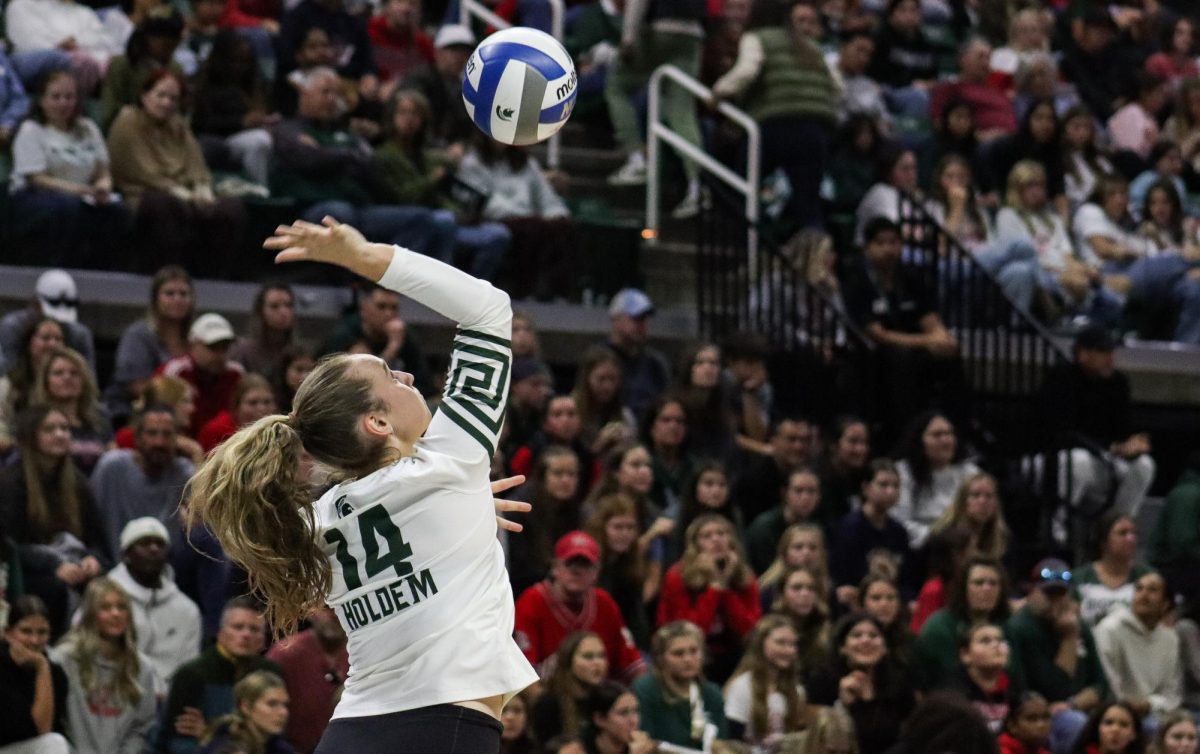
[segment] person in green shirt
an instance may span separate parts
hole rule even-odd
[[[719,687],[703,678],[702,673],[705,638],[703,632],[691,622],[680,620],[666,624],[657,630],[652,639],[652,670],[635,681],[630,688],[638,699],[643,730],[653,741],[700,750],[707,750],[706,742],[727,737],[723,697]]]
[[[1189,603],[1200,597],[1200,449],[1189,456],[1185,471],[1167,496],[1149,544],[1150,560],[1166,578],[1174,591],[1183,595]]]

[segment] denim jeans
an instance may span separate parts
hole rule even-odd
[[[373,205],[358,207],[342,200],[327,200],[311,205],[303,214],[304,220],[318,222],[327,215],[356,227],[368,240],[399,245],[419,252],[449,264],[453,262],[453,253],[457,228],[453,215],[448,211],[408,205]]]
[[[1053,715],[1051,719],[1051,729],[1049,741],[1049,748],[1053,754],[1069,754],[1073,745],[1087,722],[1088,716],[1083,712],[1069,708]]]
[[[973,256],[979,264],[996,277],[1007,298],[1025,312],[1030,311],[1034,295],[1040,286],[1041,275],[1036,250],[1027,241],[1017,240],[1005,245],[994,245],[974,252]]]
[[[459,226],[455,234],[455,240],[459,251],[469,258],[463,266],[474,277],[494,282],[495,276],[508,253],[512,242],[512,235],[507,226],[496,222],[485,222],[474,226]]]
[[[1104,266],[1107,272],[1128,275],[1131,283],[1129,298],[1155,306],[1170,306],[1179,310],[1179,317],[1174,335],[1174,341],[1200,345],[1200,279],[1188,277],[1192,270],[1200,269],[1200,262],[1188,260],[1177,254],[1165,254],[1154,257],[1141,258],[1125,263],[1110,263]]]

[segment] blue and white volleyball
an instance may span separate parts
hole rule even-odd
[[[479,44],[468,60],[464,71],[463,98],[469,116],[485,134],[504,144],[522,146],[546,140],[565,124],[575,104],[577,84],[576,70],[569,54],[555,38],[541,31],[526,27],[514,27],[493,33]]]

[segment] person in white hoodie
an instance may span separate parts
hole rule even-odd
[[[1172,607],[1164,579],[1159,573],[1150,572],[1136,580],[1132,606],[1117,608],[1098,624],[1094,632],[1097,648],[1114,697],[1128,701],[1143,718],[1156,718],[1181,706],[1183,698],[1183,675],[1178,634],[1162,621]]]
[[[121,562],[106,575],[130,596],[138,650],[149,659],[155,674],[156,693],[164,695],[177,668],[198,656],[201,648],[201,618],[198,606],[175,585],[171,570],[167,563],[170,535],[164,524],[152,516],[132,519],[122,530],[119,539]]]

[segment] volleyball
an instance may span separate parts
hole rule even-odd
[[[478,45],[466,63],[462,88],[465,107],[471,119],[485,134],[504,144],[522,146],[544,141],[558,131],[568,119],[575,103],[577,84],[576,70],[569,54],[555,38],[541,31],[526,27],[514,27],[493,33]]]

